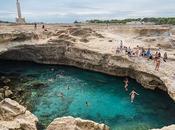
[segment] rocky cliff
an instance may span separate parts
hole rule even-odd
[[[72,42],[60,40],[54,41],[56,40],[52,41],[48,41],[50,42],[48,44],[36,45],[26,45],[18,46],[11,48],[7,51],[1,54],[0,57],[2,59],[16,60],[31,61],[38,63],[51,64],[68,65],[90,70],[96,71],[116,76],[128,76],[135,79],[140,83],[146,88],[152,89],[159,88],[165,91],[168,91],[171,97],[174,98],[174,93],[169,92],[168,80],[164,79],[164,76],[159,77],[159,73],[155,73],[155,71],[148,70],[149,68],[142,64],[138,64],[138,62],[134,61],[126,56],[120,55],[110,54],[106,53],[102,53],[88,49],[80,48],[75,45]]]
[[[41,32],[44,34],[39,34],[45,37],[43,42],[39,41],[28,41],[24,44],[23,42],[16,45],[13,44],[14,39],[23,40],[29,40],[34,36],[29,36],[29,38],[24,37],[12,38],[14,37],[8,39],[8,35],[6,40],[0,40],[3,41],[11,41],[12,44],[6,48],[2,49],[0,47],[0,59],[19,60],[26,61],[30,61],[38,63],[50,64],[67,65],[104,73],[116,76],[128,76],[137,80],[142,86],[146,88],[153,89],[159,88],[167,92],[174,101],[175,99],[175,82],[173,77],[175,70],[174,61],[170,61],[167,63],[162,63],[160,71],[155,71],[153,63],[142,57],[129,57],[121,52],[116,54],[115,39],[110,36],[116,37],[108,34],[105,36],[99,34],[91,29],[69,28],[70,29],[59,30],[54,32]],[[140,33],[147,37],[149,37],[146,35],[151,33],[148,30]],[[160,35],[166,34],[166,29],[161,31]],[[57,119],[56,122],[60,125],[57,121],[61,119]],[[78,127],[74,123],[72,125]],[[115,49],[111,49],[112,46]],[[73,122],[76,120],[72,119]],[[51,126],[47,128],[52,128]]]
[[[38,118],[35,116],[24,107],[20,105],[15,101],[12,100],[8,98],[7,98],[0,102],[0,130],[37,130],[36,125],[37,121],[38,123]]]

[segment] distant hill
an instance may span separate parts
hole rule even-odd
[[[97,20],[99,19],[91,20],[87,20],[88,23],[113,23],[122,24],[126,24],[130,22],[134,22],[132,21],[136,22],[151,23],[153,23],[157,25],[168,24],[175,25],[175,17],[164,18],[162,17],[156,18],[153,17],[149,18],[144,18],[140,19],[142,18],[132,19],[126,19],[120,20],[116,19],[110,20]]]

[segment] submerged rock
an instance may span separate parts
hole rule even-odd
[[[24,107],[19,104],[15,101],[12,100],[8,98],[7,98],[0,102],[0,129],[3,130],[37,130],[36,125],[37,121],[38,123],[38,118],[35,116]]]
[[[31,84],[31,88],[36,89],[38,89],[48,87],[48,85],[44,83],[38,82]]]
[[[67,117],[61,117],[63,118],[58,118],[56,119],[48,126],[47,130],[109,130],[109,127],[104,124],[99,124],[89,120],[83,120],[79,118]]]
[[[7,84],[11,82],[11,80],[7,78],[2,81],[4,82],[2,83]]]

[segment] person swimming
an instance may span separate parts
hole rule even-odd
[[[124,87],[127,92],[128,90],[128,84],[129,82],[127,77],[124,81],[125,85]]]
[[[87,100],[85,103],[88,108],[89,104]]]
[[[59,95],[56,96],[63,98],[64,96],[65,95],[61,92]]]
[[[71,87],[67,86],[67,89],[70,90],[70,88]]]
[[[131,97],[131,103],[133,103],[136,95],[140,95],[136,92],[134,91],[136,90],[132,90],[130,94],[129,94]]]

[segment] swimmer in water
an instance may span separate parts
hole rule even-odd
[[[54,82],[54,79],[50,78],[52,79],[48,79],[49,82]]]
[[[68,91],[70,88],[68,85],[67,87]]]
[[[124,87],[127,92],[128,90],[128,84],[129,82],[127,77],[124,81],[125,85]]]
[[[56,96],[63,98],[64,96],[65,95],[61,92],[59,95]]]
[[[88,108],[89,105],[87,101],[86,100],[86,105]]]
[[[140,95],[136,92],[134,91],[136,90],[131,90],[133,91],[129,94],[131,97],[131,103],[133,103],[136,95]]]

